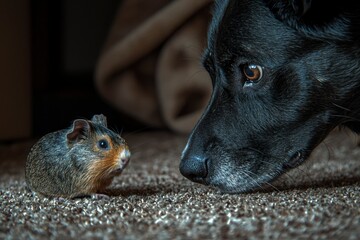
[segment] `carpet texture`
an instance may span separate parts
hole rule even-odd
[[[129,165],[122,175],[116,178],[110,188],[111,198],[98,200],[87,198],[70,200],[42,198],[26,190],[24,178],[24,166],[27,153],[33,142],[0,145],[0,239],[236,239],[359,239],[360,233],[360,149],[356,144],[356,138],[351,134],[335,132],[321,144],[307,163],[285,175],[270,185],[252,193],[233,195],[221,194],[217,190],[193,183],[182,177],[178,170],[180,155],[186,141],[184,137],[165,132],[146,132],[125,136],[133,152],[133,156]]]

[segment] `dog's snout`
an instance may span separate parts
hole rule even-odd
[[[205,157],[199,156],[190,156],[188,157],[183,157],[180,164],[180,171],[182,175],[191,180],[195,182],[203,183],[205,178],[206,178],[208,173],[207,166],[207,160]]]

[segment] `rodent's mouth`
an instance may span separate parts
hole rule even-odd
[[[117,175],[121,174],[124,169],[123,167],[120,167],[111,172],[115,175]]]
[[[129,162],[129,158],[122,158],[121,157],[120,162],[117,166],[112,172],[114,175],[118,175],[121,174],[124,169],[125,169]]]

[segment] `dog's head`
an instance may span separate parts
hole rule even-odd
[[[345,125],[356,131],[360,130],[358,123],[360,100],[360,56],[359,19],[358,6],[352,6],[343,2],[337,3],[326,1],[293,0],[291,1],[239,0],[218,1],[214,12],[214,16],[208,32],[208,45],[203,56],[203,65],[210,74],[213,85],[212,97],[203,115],[195,127],[183,152],[180,168],[182,174],[193,181],[217,187],[224,192],[233,193],[249,191],[272,180],[289,169],[297,166],[307,159],[314,148],[338,125]]]

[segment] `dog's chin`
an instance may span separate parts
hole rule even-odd
[[[252,166],[237,166],[234,164],[230,164],[228,163],[217,168],[210,172],[206,179],[199,180],[198,182],[207,185],[214,187],[224,194],[228,194],[249,193],[257,191],[273,191],[278,189],[270,183],[275,180],[289,170],[298,166],[305,161],[307,157],[299,151],[292,157],[283,163],[272,163],[271,166],[261,167],[258,171],[254,172],[251,171]]]
[[[282,174],[275,172],[271,174],[268,173],[264,176],[254,177],[250,177],[246,174],[239,172],[241,173],[235,173],[230,177],[212,176],[209,180],[204,182],[205,184],[215,188],[222,194],[229,194],[250,193],[255,191],[269,189],[270,191],[276,189],[269,183]]]

